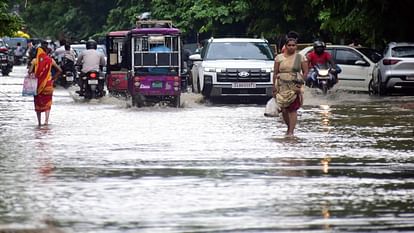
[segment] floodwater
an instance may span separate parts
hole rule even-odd
[[[183,94],[183,109],[159,106],[140,108],[131,107],[128,101],[111,97],[85,102],[74,94],[76,88],[55,90],[50,125],[38,128],[32,98],[21,96],[24,67],[16,67],[9,77],[0,76],[0,231],[22,232],[111,233],[154,232],[386,232],[414,231],[414,110],[405,107],[414,101],[414,96],[371,97],[363,93],[333,93],[326,98],[307,91],[304,108],[300,110],[295,139],[284,138],[285,126],[278,118],[263,117],[264,105],[252,104],[218,104],[204,103],[198,95]]]

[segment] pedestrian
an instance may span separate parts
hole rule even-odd
[[[303,86],[304,82],[303,77],[307,77],[308,69],[308,65],[305,57],[302,55],[296,52],[297,44],[297,38],[287,38],[285,44],[285,52],[276,56],[274,64],[273,89],[273,94],[282,112],[283,119],[287,127],[286,136],[293,137],[297,121],[297,110],[303,105]]]
[[[36,51],[36,57],[33,59],[32,64],[29,70],[29,73],[34,73],[34,74],[38,81],[37,93],[34,97],[34,101],[35,109],[37,115],[38,125],[40,128],[41,124],[41,113],[45,111],[45,120],[44,125],[48,125],[50,112],[52,103],[53,87],[53,83],[59,76],[62,71],[61,69],[51,57],[47,54],[48,46],[47,42],[43,41],[40,46]],[[57,71],[53,77],[51,75],[51,70],[53,66]]]
[[[281,38],[279,42],[279,46],[278,46],[280,50],[279,52],[282,53],[284,53],[286,49],[285,43],[286,44],[288,38],[293,38],[297,40],[298,40],[299,36],[299,34],[295,31],[290,31],[283,37],[285,38]]]
[[[28,40],[26,53],[27,61],[27,69],[29,69],[31,64],[31,62],[35,56],[35,53],[36,49],[34,45],[33,44],[32,40]]]

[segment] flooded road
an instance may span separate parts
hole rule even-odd
[[[136,108],[123,100],[109,97],[97,101],[85,102],[73,94],[76,88],[55,90],[49,126],[38,128],[32,98],[20,96],[25,68],[17,66],[9,77],[0,77],[0,229],[47,229],[51,232],[102,233],[160,232],[381,232],[414,231],[414,110],[405,108],[405,104],[414,102],[414,96],[371,97],[367,94],[335,93],[326,98],[308,92],[305,96],[305,104],[299,115],[295,139],[284,139],[285,126],[279,119],[264,117],[264,105],[240,104],[233,105],[200,103],[200,97],[192,94],[183,94],[183,108],[156,107]]]

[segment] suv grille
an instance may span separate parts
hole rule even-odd
[[[220,82],[270,82],[270,73],[263,71],[260,69],[231,69],[229,68],[222,72],[218,73],[217,74],[217,81]]]

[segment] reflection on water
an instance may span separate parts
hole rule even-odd
[[[300,110],[296,138],[283,137],[285,127],[279,119],[263,117],[264,106],[253,104],[219,104],[203,103],[199,95],[183,94],[183,109],[158,106],[137,109],[122,99],[107,97],[97,101],[86,102],[71,95],[77,88],[56,89],[49,127],[38,128],[31,98],[21,96],[22,76],[0,77],[0,105],[0,229],[27,228],[60,230],[66,232],[100,232],[104,233],[123,232],[313,232],[393,232],[414,230],[413,157],[413,111],[405,106],[414,101],[414,97],[371,97],[365,94],[334,93],[326,97],[305,92],[305,106]]]

